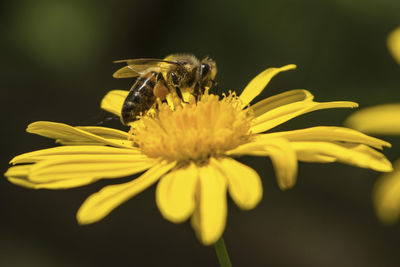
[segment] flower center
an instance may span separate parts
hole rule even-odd
[[[210,156],[217,157],[222,155],[227,151],[249,141],[250,135],[250,122],[254,116],[250,108],[242,109],[242,104],[239,98],[233,92],[221,99],[216,95],[206,93],[196,102],[193,97],[189,98],[189,103],[182,106],[178,100],[174,99],[174,109],[165,103],[159,104],[158,109],[154,114],[143,116],[134,127],[132,127],[130,132],[133,140],[139,147],[143,153],[152,158],[162,158],[169,161],[177,161],[184,164],[193,161],[200,163],[208,160]]]

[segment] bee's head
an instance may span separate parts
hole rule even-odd
[[[208,85],[212,81],[213,81],[217,73],[217,71],[216,62],[210,58],[209,57],[205,57],[200,63],[199,72],[199,78],[202,83]]]

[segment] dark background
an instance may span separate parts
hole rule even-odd
[[[251,78],[268,67],[296,63],[299,69],[281,74],[271,82],[261,97],[299,88],[309,89],[315,96],[317,101],[348,100],[359,102],[362,107],[400,100],[400,68],[390,56],[385,45],[387,34],[399,24],[400,0],[351,0],[255,1],[72,1],[64,0],[10,1],[0,3],[1,99],[1,169],[5,172],[12,157],[22,153],[53,146],[54,141],[25,133],[25,128],[29,123],[40,120],[63,122],[75,125],[92,125],[108,116],[100,111],[99,103],[109,89],[129,89],[130,81],[112,79],[111,74],[119,67],[111,62],[116,59],[146,57],[162,58],[171,53],[190,52],[201,58],[208,55],[217,61],[219,71],[217,77],[221,88],[241,91]],[[384,226],[376,220],[371,201],[371,190],[380,173],[339,164],[300,164],[297,186],[286,192],[278,190],[269,158],[242,158],[262,175],[265,196],[256,209],[243,213],[230,201],[227,227],[224,235],[234,266],[400,266],[400,225]],[[203,247],[196,239],[188,223],[174,225],[161,217],[155,204],[153,187],[122,205],[103,220],[92,225],[81,227],[75,222],[75,214],[84,199],[110,182],[101,182],[81,188],[60,191],[30,190],[12,185],[3,178],[0,183],[0,266],[218,266],[213,247]],[[324,110],[305,115],[275,129],[284,130],[320,125],[340,125],[352,110]],[[400,137],[383,137],[395,147],[384,153],[392,160],[400,157]]]

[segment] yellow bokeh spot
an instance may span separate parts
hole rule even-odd
[[[388,35],[387,41],[387,45],[389,50],[393,57],[397,62],[399,65],[400,63],[400,26],[399,26]]]

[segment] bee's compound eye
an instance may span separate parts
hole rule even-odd
[[[200,65],[200,76],[203,77],[204,77],[209,73],[210,69],[209,65],[204,63]]]
[[[179,83],[178,77],[177,77],[176,73],[172,72],[171,71],[171,75],[170,73],[172,81],[174,84],[174,85],[178,85]]]

